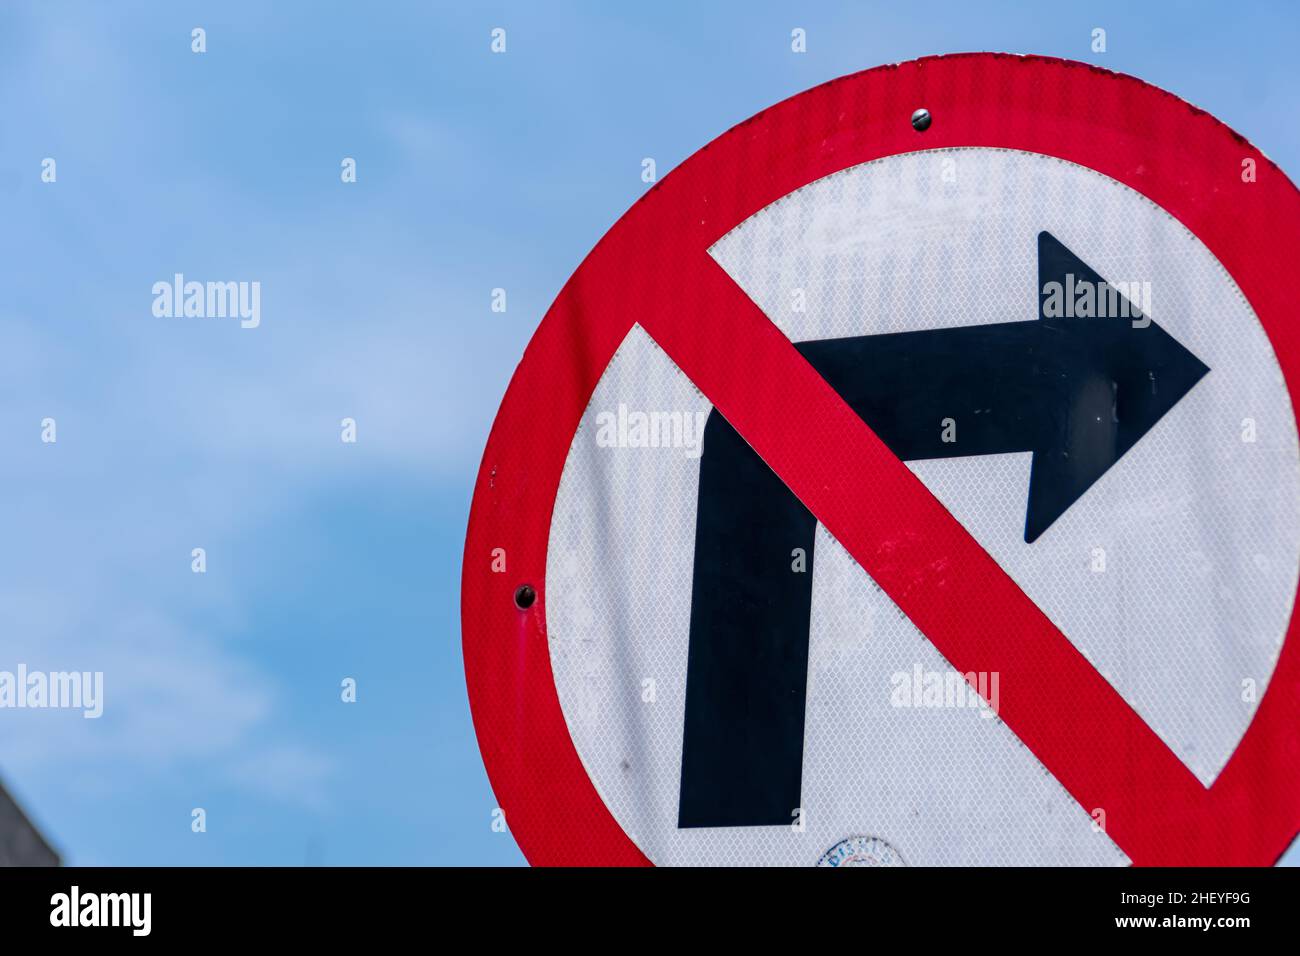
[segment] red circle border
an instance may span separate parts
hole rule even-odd
[[[655,185],[610,229],[571,277],[544,318],[513,377],[490,435],[475,486],[462,573],[462,638],[467,684],[480,750],[509,827],[529,861],[541,865],[647,865],[647,859],[619,826],[594,788],[574,748],[553,682],[545,625],[545,564],[553,505],[572,439],[598,380],[634,321],[616,302],[645,293],[664,294],[655,258],[702,253],[736,225],[797,188],[849,167],[897,153],[966,146],[1014,149],[1059,157],[1125,183],[1170,213],[1199,238],[1231,274],[1264,326],[1293,397],[1300,382],[1300,324],[1293,319],[1290,287],[1300,261],[1300,194],[1276,165],[1214,117],[1143,81],[1072,61],[1001,54],[959,54],[881,67],[831,81],[779,103],[723,134]],[[1294,609],[1279,660],[1251,725],[1212,789],[1232,798],[1220,802],[1238,837],[1227,842],[1210,834],[1134,863],[1274,863],[1300,827],[1300,642]],[[539,599],[526,611],[516,608],[513,593],[523,582],[535,585]],[[934,122],[923,134],[910,127],[911,112],[924,105]],[[1255,163],[1255,181],[1242,178],[1243,161]],[[1250,786],[1272,774],[1270,787]]]

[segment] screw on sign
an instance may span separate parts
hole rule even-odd
[[[803,93],[730,130],[663,179],[609,231],[562,290],[526,351],[490,435],[471,510],[463,578],[464,656],[475,725],[493,788],[521,848],[534,864],[1272,864],[1300,829],[1300,652],[1293,613],[1300,565],[1300,471],[1294,391],[1300,379],[1300,337],[1289,293],[1300,261],[1300,194],[1273,163],[1212,117],[1141,81],[1054,59],[977,54],[931,58],[856,74]]]

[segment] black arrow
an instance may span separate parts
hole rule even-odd
[[[1031,544],[1164,416],[1210,369],[1139,310],[1048,232],[1038,234],[1039,319],[1024,321],[798,343],[798,350],[900,459],[909,460],[1033,452],[1024,537]],[[680,827],[790,824],[800,793],[815,518],[716,410],[705,425],[699,489],[679,819]],[[1092,308],[1083,300],[1090,286]]]

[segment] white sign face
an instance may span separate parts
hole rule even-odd
[[[1168,396],[1169,379],[1152,374],[1151,392],[1168,405],[1070,500],[1040,509],[1030,485],[1036,450],[1005,450],[969,407],[932,427],[947,449],[898,455],[1204,785],[1212,784],[1251,721],[1277,660],[1295,598],[1300,560],[1300,464],[1294,415],[1276,358],[1252,309],[1226,271],[1194,235],[1144,196],[1091,170],[1038,154],[970,147],[909,153],[850,168],[792,193],[735,228],[711,249],[714,259],[794,343],[906,334],[955,372],[914,376],[898,396],[875,397],[885,416],[928,403],[995,351],[1013,356],[984,375],[994,417],[1023,391],[1024,377],[1042,374],[1043,348],[1032,337],[1055,308],[1061,321],[1088,321],[1083,288],[1090,273],[1123,292],[1137,327],[1154,321],[1198,371]],[[634,328],[603,375],[573,441],[553,511],[547,559],[546,625],[554,678],[573,744],[599,794],[630,839],[656,864],[814,864],[847,839],[878,843],[907,864],[1125,864],[1127,856],[996,715],[1000,674],[976,675],[977,695],[820,524],[803,559],[788,547],[781,560],[811,581],[803,735],[797,747],[799,799],[779,823],[720,825],[730,810],[686,812],[683,775],[693,604],[699,613],[696,560],[709,403],[641,328]],[[1047,257],[1077,265],[1058,291],[1043,289]],[[1078,360],[1127,362],[1130,350],[1071,350]],[[1071,720],[1071,687],[1059,687],[1061,720]],[[1024,418],[1054,422],[1051,409],[1029,407]],[[743,582],[747,556],[738,554],[734,571]]]

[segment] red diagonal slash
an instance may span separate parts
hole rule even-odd
[[[1179,862],[1188,848],[1181,831],[1204,816],[1206,791],[1199,781],[921,482],[867,427],[711,258],[682,277],[690,308],[644,318],[643,327],[957,670],[1001,673],[1000,716],[1086,810],[1105,809],[1108,834],[1135,860]]]
[[[674,171],[611,230],[566,285],[537,332],[502,404],[479,474],[466,542],[462,611],[467,682],[484,760],[513,832],[531,861],[546,863],[645,863],[645,858],[603,804],[572,744],[550,669],[545,628],[546,556],[551,514],[570,444],[597,382],[634,322],[648,332],[957,670],[1001,673],[1000,717],[1086,810],[1104,809],[1108,835],[1138,864],[1270,864],[1277,859],[1300,827],[1300,632],[1293,616],[1274,672],[1248,730],[1208,791],[982,548],[828,386],[708,254],[707,248],[745,219],[801,186],[853,165],[917,149],[980,146],[1031,151],[1078,163],[1139,191],[1181,221],[1211,250],[1245,294],[1269,337],[1294,401],[1300,384],[1300,333],[1291,292],[1300,250],[1300,194],[1268,160],[1217,121],[1154,87],[1077,63],[981,54],[927,59],[846,77],[786,101],[728,132]],[[511,597],[521,581],[540,585],[538,603],[519,611]],[[906,118],[919,106],[930,108],[935,124],[920,139]],[[509,554],[510,574],[489,571],[489,556]],[[1243,160],[1257,165],[1256,179],[1240,177]]]

